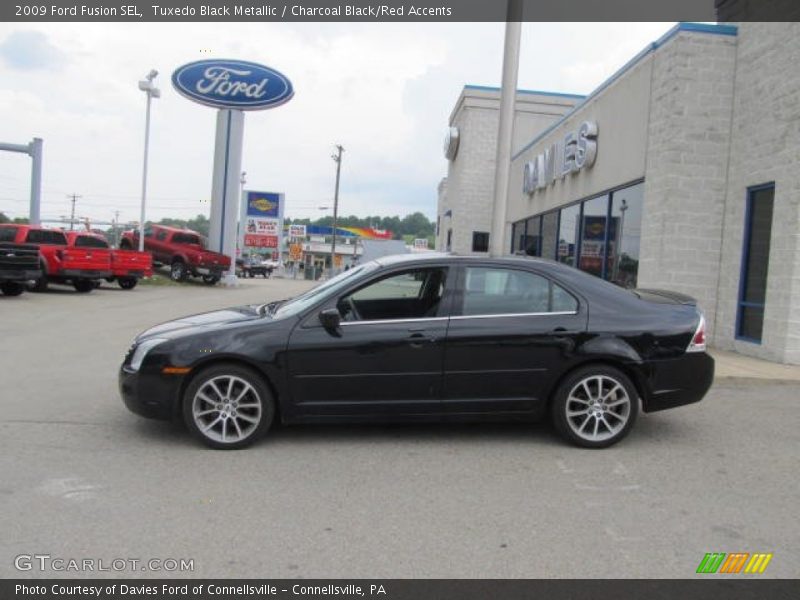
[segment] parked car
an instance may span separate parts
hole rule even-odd
[[[66,233],[59,229],[51,229],[39,226],[18,224],[0,224],[3,238],[18,243],[30,244],[38,248],[41,274],[35,281],[32,290],[40,292],[45,291],[50,283],[72,284],[78,292],[88,292],[94,289],[96,281],[111,276],[111,260],[109,251],[90,247],[69,247]]]
[[[252,278],[258,275],[267,278],[271,276],[273,269],[272,265],[258,257],[249,256],[236,259],[236,271],[238,277],[247,277]]]
[[[218,282],[224,272],[231,267],[230,258],[222,254],[205,249],[202,236],[195,231],[159,225],[147,225],[144,234],[144,249],[152,254],[154,264],[170,266],[170,277],[175,281],[184,281],[188,276],[201,277],[205,283],[212,285]],[[120,244],[120,248],[133,250],[139,247],[139,234],[138,230],[124,232]]]
[[[0,229],[0,291],[6,296],[17,296],[24,292],[26,283],[39,279],[41,275],[38,248],[34,246],[24,245],[2,241],[4,236],[11,237],[12,230],[6,229]]]
[[[105,278],[109,283],[116,281],[121,288],[127,290],[133,289],[137,284],[139,278],[152,275],[152,259],[150,253],[131,250],[112,249],[105,237],[99,234],[85,231],[71,231],[66,233],[69,247],[76,248],[95,248],[99,251],[107,251],[110,257],[111,275]]]
[[[558,432],[573,444],[594,448],[609,446],[628,435],[641,409],[652,412],[700,401],[713,383],[714,360],[705,352],[705,319],[691,298],[667,291],[629,291],[562,264],[540,259],[514,258],[495,259],[434,254],[386,257],[354,267],[294,299],[216,311],[162,323],[137,336],[118,373],[122,398],[129,409],[148,418],[182,418],[192,433],[213,448],[238,448],[252,443],[266,432],[276,417],[284,423],[497,419],[534,420],[549,414]]]

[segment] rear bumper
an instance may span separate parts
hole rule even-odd
[[[715,363],[713,358],[705,352],[687,353],[678,358],[654,361],[650,363],[649,392],[643,400],[643,408],[645,412],[653,412],[693,403],[700,401],[706,394],[713,383]]]
[[[42,274],[41,270],[0,270],[0,281],[26,281],[39,279]]]
[[[120,278],[132,277],[135,278],[139,278],[151,275],[152,273],[145,270],[119,269],[113,269],[111,274],[115,277]]]
[[[112,276],[112,271],[108,270],[99,271],[101,270],[77,269],[65,269],[56,274],[59,276],[66,278],[93,279],[103,279]]]

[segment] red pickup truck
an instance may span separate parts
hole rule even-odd
[[[176,281],[183,281],[190,275],[202,278],[205,283],[212,285],[218,282],[224,272],[231,268],[230,258],[222,254],[204,249],[203,237],[195,231],[159,225],[147,225],[144,232],[144,249],[152,253],[154,263],[170,265],[170,278]],[[119,246],[123,249],[138,249],[139,235],[138,230],[124,232]]]
[[[94,248],[69,247],[66,233],[59,229],[50,229],[39,226],[18,224],[0,224],[3,238],[18,244],[31,244],[38,248],[42,276],[36,280],[33,291],[45,291],[49,283],[71,283],[78,292],[88,292],[95,288],[95,281],[112,276],[110,252]]]
[[[131,250],[122,250],[112,249],[102,235],[86,231],[72,231],[66,232],[69,248],[90,248],[95,249],[99,252],[109,252],[112,274],[105,279],[110,282],[116,281],[122,289],[129,290],[136,286],[139,278],[152,275],[152,259],[150,253]]]

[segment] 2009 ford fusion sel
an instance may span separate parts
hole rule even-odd
[[[705,352],[705,320],[691,297],[659,290],[626,290],[562,264],[530,258],[486,258],[435,254],[422,258],[413,255],[384,258],[355,267],[293,299],[268,304],[238,307],[183,318],[153,327],[137,337],[126,356],[119,374],[120,392],[129,410],[149,418],[182,419],[193,434],[213,448],[240,448],[261,438],[277,418],[285,424],[356,421],[536,420],[549,415],[561,436],[580,446],[598,448],[616,443],[629,433],[640,411],[652,412],[700,401],[713,381],[714,360]]]

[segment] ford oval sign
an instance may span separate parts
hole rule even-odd
[[[294,92],[291,82],[283,75],[275,70],[259,64],[238,60],[210,59],[189,63],[176,69],[172,76],[172,84],[179,93],[196,102],[212,107],[245,110],[257,110],[271,108],[282,104],[290,100]]]

